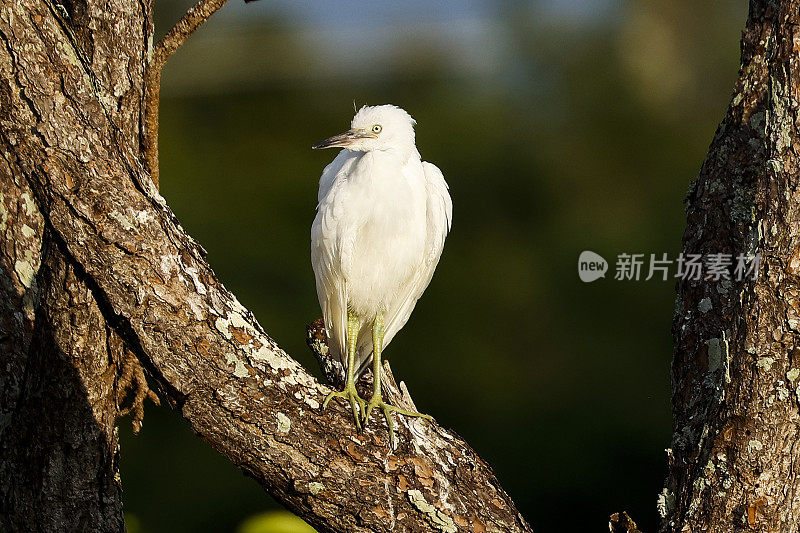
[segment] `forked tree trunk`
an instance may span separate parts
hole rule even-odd
[[[47,216],[30,185],[31,174],[45,175],[49,168],[71,158],[82,162],[81,175],[101,171],[93,165],[92,145],[123,146],[136,154],[139,146],[143,72],[146,42],[152,28],[149,2],[109,1],[20,2],[11,0],[0,7],[0,303],[0,531],[124,531],[118,464],[118,439],[116,430],[118,375],[124,360],[122,342],[100,310],[94,293],[81,270],[68,256],[56,233],[48,228]],[[114,128],[103,127],[104,122],[114,123]]]
[[[351,414],[337,403],[322,412],[320,404],[327,390],[282,351],[217,279],[204,258],[204,250],[186,235],[149,178],[143,153],[154,154],[152,140],[143,136],[143,104],[151,5],[131,0],[18,0],[0,5],[0,164],[3,304],[0,309],[2,382],[0,402],[0,529],[12,531],[122,531],[116,428],[118,375],[128,376],[123,350],[133,351],[173,405],[180,409],[195,431],[280,501],[322,531],[531,531],[488,467],[457,435],[429,422],[398,420],[401,447],[390,448],[385,427],[374,423],[361,434],[354,433]],[[206,17],[225,0],[203,0],[197,12]],[[178,27],[176,35],[185,34],[192,21]]]
[[[115,420],[124,349],[133,351],[195,431],[289,508],[323,531],[531,531],[488,467],[458,436],[428,422],[400,420],[401,447],[389,450],[385,428],[375,424],[362,434],[353,434],[350,416],[341,405],[320,412],[319,401],[326,390],[275,345],[253,318],[216,279],[197,244],[184,233],[149,179],[143,162],[143,80],[152,25],[150,0],[11,0],[0,8],[0,234],[0,530],[122,531]],[[797,531],[800,511],[797,440],[800,375],[798,276],[800,272],[800,221],[798,215],[799,0],[753,1],[743,44],[742,74],[733,101],[689,199],[685,253],[762,253],[759,280],[681,282],[675,325],[674,397],[675,425],[668,485],[661,497],[662,531]],[[622,518],[616,527],[631,530],[631,522]]]
[[[800,0],[753,0],[742,42],[741,70],[732,101],[710,147],[709,154],[688,195],[687,222],[683,248],[685,254],[729,254],[762,255],[757,279],[680,281],[674,324],[673,400],[674,422],[667,485],[659,499],[663,532],[704,531],[798,532],[800,521],[800,239]]]

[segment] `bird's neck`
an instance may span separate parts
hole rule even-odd
[[[389,147],[374,149],[366,153],[372,153],[378,156],[389,156],[397,159],[402,162],[405,162],[415,158],[418,159],[422,159],[418,151],[414,145],[406,146],[399,145],[401,146],[394,145]]]

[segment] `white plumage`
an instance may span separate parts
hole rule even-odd
[[[348,309],[362,320],[355,359],[356,378],[372,359],[373,342],[371,330],[376,315],[382,311],[385,328],[383,346],[387,345],[407,321],[416,303],[429,283],[439,260],[452,217],[452,204],[442,172],[433,164],[422,161],[415,145],[414,120],[406,111],[391,105],[361,108],[354,117],[349,131],[321,142],[315,148],[340,147],[344,148],[324,170],[320,179],[317,212],[311,231],[311,256],[318,296],[332,349],[347,368],[347,339]]]

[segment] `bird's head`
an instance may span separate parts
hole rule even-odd
[[[405,110],[393,105],[382,105],[378,106],[363,106],[352,119],[350,130],[322,141],[312,146],[313,149],[318,149],[338,147],[356,151],[391,150],[403,152],[415,150],[415,141],[414,126],[416,122]]]

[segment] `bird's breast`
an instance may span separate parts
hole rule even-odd
[[[353,215],[354,227],[350,229],[352,247],[349,256],[344,258],[343,269],[347,281],[349,302],[356,312],[369,316],[384,307],[406,288],[423,261],[426,241],[426,220],[424,183],[419,187],[414,181],[414,168],[388,167],[376,170],[373,165],[372,175],[357,175],[349,181],[349,201],[346,209]]]

